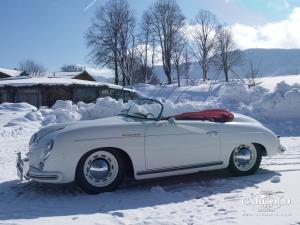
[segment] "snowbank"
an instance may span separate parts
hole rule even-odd
[[[5,103],[0,104],[0,110],[11,111],[24,111],[31,110],[36,111],[37,109],[36,107],[31,105],[27,103],[9,103],[5,102]]]
[[[249,88],[243,82],[225,83],[216,83],[213,87],[206,83],[201,84],[198,86],[183,87],[165,86],[160,86],[140,85],[136,87],[140,91],[144,90],[150,97],[165,99],[165,110],[167,114],[176,113],[186,111],[193,111],[214,108],[221,108],[250,116],[258,120],[277,133],[281,135],[300,135],[300,118],[299,114],[300,108],[300,87],[299,83],[291,84],[291,81],[287,83],[283,81],[279,82],[270,89],[265,88],[272,82],[269,81],[267,86],[262,84]],[[272,78],[267,79],[272,80]]]
[[[175,101],[158,94],[152,97],[160,98],[164,104],[164,116],[168,116],[189,111],[196,111],[215,108],[221,108],[253,117],[272,129],[277,133],[283,135],[292,135],[296,132],[300,132],[300,118],[299,114],[300,108],[300,84],[289,85],[283,82],[279,83],[272,92],[260,86],[249,88],[243,83],[236,82],[216,86],[214,90],[210,92],[205,91],[203,88],[198,91],[192,90],[193,97],[198,101],[191,101],[189,97],[183,98],[179,101]],[[4,110],[19,111],[26,110],[30,111],[21,118],[14,119],[8,122],[6,126],[15,126],[19,125],[26,126],[26,123],[31,122],[44,126],[51,124],[66,122],[71,122],[81,120],[89,120],[107,117],[119,114],[121,111],[128,108],[128,103],[125,103],[121,100],[117,101],[109,97],[97,99],[96,103],[92,103],[88,104],[81,102],[74,104],[70,101],[57,101],[52,108],[41,108],[38,110],[34,107],[25,103],[4,103],[0,105],[0,109]],[[145,92],[149,89],[153,90],[156,86],[144,86]],[[170,87],[173,93],[176,91],[174,87]],[[200,95],[205,92],[207,96]]]
[[[292,120],[296,119],[300,119],[300,113],[299,115],[300,105],[300,86],[296,84],[297,85],[288,85],[284,82],[280,82],[276,87],[274,92],[265,95],[257,101],[253,102],[251,106],[254,114],[262,116],[266,118],[273,119],[277,119],[284,120],[288,119]]]

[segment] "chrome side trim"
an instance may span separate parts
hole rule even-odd
[[[121,135],[123,136],[115,137],[110,137],[98,138],[94,138],[78,139],[77,139],[72,140],[78,142],[82,141],[86,141],[101,140],[109,140],[118,139],[133,138],[144,138],[144,135],[132,135],[127,136]]]
[[[198,164],[186,165],[182,166],[172,167],[156,169],[147,170],[138,172],[135,174],[139,175],[143,175],[159,173],[168,172],[176,171],[180,170],[193,169],[206,167],[211,166],[221,165],[224,163],[221,161],[215,161],[217,162],[213,162]]]
[[[130,133],[128,134],[122,134],[122,137],[138,137],[143,135],[139,133]]]

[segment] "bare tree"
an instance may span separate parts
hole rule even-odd
[[[134,16],[134,12],[130,9],[128,2],[124,2],[123,9],[123,10],[119,16],[119,21],[120,19],[122,26],[119,28],[121,28],[119,32],[119,44],[118,53],[119,67],[121,71],[122,75],[122,85],[125,86],[126,84],[131,85],[132,78],[132,74],[134,69],[135,51],[136,43],[135,32],[136,24],[136,20]]]
[[[97,65],[104,66],[114,69],[115,73],[115,84],[119,84],[119,69],[121,70],[122,74],[123,85],[130,80],[130,71],[132,63],[132,57],[134,41],[134,36],[133,32],[135,27],[135,20],[134,13],[130,8],[127,0],[108,0],[105,5],[97,9],[94,19],[91,26],[86,34],[87,43],[91,50],[90,53],[91,60]]]
[[[66,64],[64,65],[59,69],[63,72],[79,72],[84,70],[84,67],[79,65],[73,64]]]
[[[178,35],[176,40],[174,42],[173,63],[176,73],[177,77],[178,87],[180,87],[180,80],[183,74],[183,65],[185,58],[184,59],[185,50],[187,43],[183,36],[179,35]]]
[[[215,28],[216,30],[217,21],[215,15],[210,12],[205,10],[201,10],[197,15],[193,23],[194,27],[193,28],[192,35],[194,43],[192,50],[193,54],[195,58],[199,64],[202,70],[202,76],[204,81],[208,79],[208,73],[210,64],[211,65],[215,48],[216,40],[216,35]]]
[[[131,85],[132,77],[132,73],[134,69],[135,51],[135,36],[131,33],[128,38],[127,34],[122,34],[121,37],[121,43],[120,48],[118,51],[118,64],[122,74],[122,85],[126,87],[126,84]]]
[[[233,39],[232,31],[228,27],[222,26],[218,26],[217,30],[216,41],[217,41],[216,48],[215,62],[218,70],[223,72],[227,83],[229,80],[229,73],[230,71],[234,73],[235,74],[233,68],[241,63],[241,51],[237,48],[235,43]]]
[[[149,61],[152,57],[151,53],[156,53],[150,50],[155,48],[155,44],[154,37],[152,34],[151,25],[151,16],[147,10],[143,15],[142,17],[142,21],[140,25],[139,41],[138,46],[136,50],[136,54],[140,62],[140,67],[141,65],[140,72],[140,76],[144,79],[144,83],[148,83],[148,72],[152,73],[151,69],[153,68],[149,65]]]
[[[150,44],[151,54],[151,60],[149,68],[150,68],[149,72],[151,72],[149,76],[149,74],[147,74],[147,82],[145,83],[153,83],[153,79],[156,83],[157,80],[159,84],[159,79],[154,73],[154,67],[156,60],[158,52],[157,51],[155,47],[155,37],[153,36],[152,35]]]
[[[249,66],[248,70],[247,77],[249,80],[249,87],[251,86],[255,86],[256,84],[256,83],[255,79],[259,76],[260,70],[260,63],[253,61],[255,60],[250,60],[249,64],[247,65]]]
[[[137,60],[138,63],[133,72],[133,76],[132,81],[133,84],[141,83],[145,83],[145,77],[140,75],[144,72],[141,71],[145,69],[139,64],[140,60]],[[152,68],[148,66],[146,68],[147,72],[146,83],[157,85],[155,84],[159,84],[159,80],[155,74],[153,72]]]
[[[161,50],[161,55],[163,66],[163,68],[169,84],[172,82],[171,75],[172,69],[171,64],[172,56],[174,49],[174,43],[177,35],[179,35],[182,28],[185,22],[185,18],[181,11],[181,10],[175,0],[157,0],[149,9],[149,13],[151,16],[151,24],[153,32],[157,39],[159,43]]]
[[[183,68],[183,73],[182,71],[183,76],[186,80],[186,85],[190,84],[189,83],[189,76],[190,68],[192,63],[190,61],[189,46],[185,46],[184,53],[184,61],[182,66]]]
[[[28,74],[34,76],[41,76],[46,70],[44,66],[30,59],[26,59],[28,60],[24,60],[19,63],[18,68],[20,70],[26,72],[26,74]]]

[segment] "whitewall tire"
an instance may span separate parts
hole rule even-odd
[[[77,167],[76,176],[76,181],[79,186],[86,192],[90,194],[97,194],[103,192],[107,192],[115,190],[121,183],[123,179],[124,175],[124,162],[123,158],[121,154],[118,150],[110,149],[101,149],[92,151],[84,155],[80,160]]]
[[[228,170],[235,176],[242,176],[251,175],[255,173],[258,169],[260,165],[262,157],[262,152],[255,148],[256,147],[252,144],[242,144],[244,145],[240,145],[234,149],[231,155]]]

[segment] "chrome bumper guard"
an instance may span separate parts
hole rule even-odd
[[[27,158],[23,159],[21,157],[21,153],[19,152],[17,153],[16,166],[17,170],[17,174],[20,180],[23,181],[24,177],[27,181],[28,179],[27,174],[29,170],[29,160]]]

